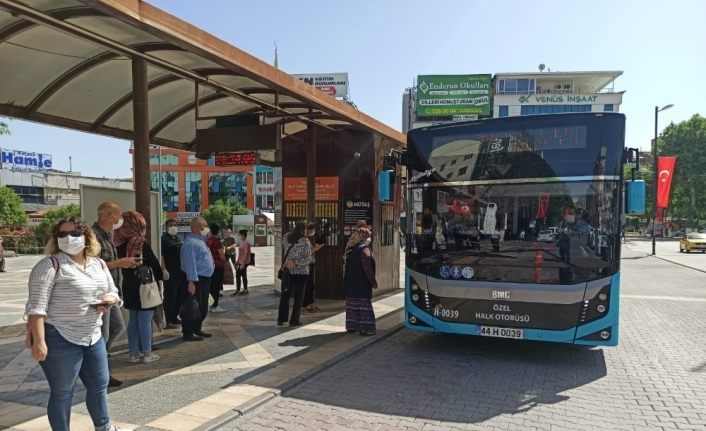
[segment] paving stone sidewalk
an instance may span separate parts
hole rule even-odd
[[[251,295],[234,297],[226,294],[222,300],[226,313],[208,315],[204,330],[215,335],[201,342],[183,342],[179,339],[160,344],[157,352],[162,359],[149,364],[128,364],[126,354],[113,355],[110,360],[111,374],[125,382],[122,387],[110,390],[109,403],[113,420],[125,428],[168,430],[190,430],[206,426],[213,421],[224,421],[238,415],[341,357],[367,343],[372,342],[398,329],[401,324],[402,295],[398,293],[376,298],[375,308],[379,321],[378,335],[372,339],[348,334],[344,330],[345,319],[342,301],[317,300],[322,312],[303,314],[305,326],[296,328],[280,327],[275,324],[279,297],[274,294],[272,286],[261,286],[251,289]],[[45,415],[48,398],[48,386],[41,370],[23,346],[24,336],[19,333],[0,337],[0,429],[30,431],[50,429]],[[84,405],[85,391],[79,382],[74,400],[72,430],[94,429]],[[178,330],[165,331],[165,337],[178,336]]]

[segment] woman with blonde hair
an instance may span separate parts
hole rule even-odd
[[[86,388],[86,405],[96,430],[114,430],[108,411],[107,388],[109,376],[107,354],[104,340],[101,333],[102,315],[119,302],[118,292],[105,262],[98,258],[100,247],[91,228],[78,217],[69,217],[58,221],[53,227],[45,249],[47,256],[35,265],[29,277],[29,295],[26,307],[28,323],[27,347],[31,349],[31,356],[39,362],[49,384],[50,396],[47,408],[47,414],[52,430],[69,431],[73,393],[78,376]]]
[[[373,289],[378,288],[375,276],[375,261],[369,247],[372,234],[369,229],[362,227],[357,229],[350,239],[357,242],[347,249],[345,259],[344,284],[344,290],[346,301],[346,330],[350,333],[359,332],[360,335],[374,335],[376,330],[374,313],[371,301]]]
[[[159,356],[152,352],[152,324],[155,308],[143,308],[140,298],[140,286],[142,282],[138,272],[140,268],[122,268],[122,290],[126,308],[130,312],[127,329],[129,354],[128,362],[134,363],[138,362],[147,363],[159,360]],[[134,211],[126,211],[121,215],[124,221],[121,227],[114,231],[113,239],[119,257],[134,257],[138,259],[140,266],[147,266],[151,271],[154,282],[162,280],[163,276],[160,263],[146,240],[146,221],[141,213]]]

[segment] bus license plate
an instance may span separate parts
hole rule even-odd
[[[483,326],[481,326],[478,331],[478,335],[484,336],[504,338],[519,339],[523,338],[523,329],[506,328]]]

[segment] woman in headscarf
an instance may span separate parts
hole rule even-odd
[[[155,308],[143,308],[140,301],[140,289],[141,281],[138,275],[138,268],[123,268],[122,273],[122,287],[124,302],[124,308],[129,310],[129,321],[127,330],[129,355],[128,361],[134,363],[138,362],[147,363],[158,360],[159,356],[152,352],[152,322]],[[155,281],[162,280],[163,276],[160,263],[146,240],[146,222],[142,214],[135,211],[127,211],[122,214],[124,222],[120,228],[114,231],[114,241],[119,257],[135,257],[140,260],[139,264],[148,266],[151,270]]]
[[[375,261],[369,247],[371,240],[371,231],[363,227],[357,229],[351,238],[357,243],[347,249],[345,258],[344,287],[346,302],[346,330],[350,333],[358,332],[362,335],[374,335],[376,330],[374,313],[371,301],[373,289],[377,288],[377,283],[375,277]]]

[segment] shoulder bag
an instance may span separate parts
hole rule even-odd
[[[284,278],[285,274],[288,270],[284,267],[284,263],[285,263],[292,248],[294,244],[291,244],[287,251],[283,260],[283,263],[277,274],[277,278],[281,280]]]
[[[150,266],[142,265],[136,269],[136,273],[140,282],[139,292],[141,308],[146,309],[153,308],[163,303],[163,295],[159,283],[155,281]]]

